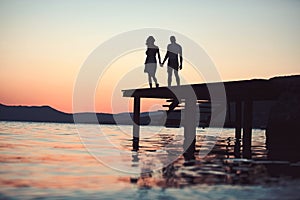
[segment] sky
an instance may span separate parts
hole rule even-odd
[[[239,1],[227,0],[219,1],[215,0],[165,1],[154,0],[150,1],[134,0],[130,1],[114,0],[107,1],[61,0],[0,0],[0,103],[10,105],[49,105],[58,110],[71,113],[74,85],[77,76],[83,64],[94,49],[114,36],[128,31],[145,28],[156,28],[172,30],[190,38],[202,47],[213,61],[223,81],[258,78],[266,78],[285,75],[300,74],[300,1],[294,0],[247,0]],[[115,83],[110,83],[114,76],[112,72],[103,80],[105,87],[100,89],[96,92],[96,112],[124,112],[131,108],[131,102],[121,97],[121,91],[111,91]],[[143,65],[145,57],[143,50],[122,57],[113,64],[120,66],[126,62],[132,65]],[[157,75],[163,85],[166,84],[166,70],[159,68]],[[144,104],[143,110],[154,109],[159,109],[157,105],[150,102]],[[158,42],[164,49],[168,43],[168,38],[160,38]],[[144,79],[146,84],[137,86],[147,87],[147,76],[143,72],[139,77]],[[183,75],[188,73],[188,65],[179,73]],[[133,79],[130,83],[132,88],[137,87]],[[91,111],[91,107],[87,109],[81,111]],[[192,82],[198,82],[196,77]],[[119,103],[118,107],[111,106]],[[199,82],[204,81],[199,78]]]

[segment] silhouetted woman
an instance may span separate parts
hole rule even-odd
[[[156,71],[157,67],[157,63],[156,56],[157,54],[159,61],[159,63],[161,63],[161,59],[158,46],[157,46],[154,44],[155,40],[153,36],[149,36],[146,41],[147,48],[146,53],[147,56],[145,62],[145,67],[144,72],[147,73],[148,73],[148,79],[150,88],[152,88],[152,78],[155,83],[156,87],[159,87],[159,85],[155,76]]]

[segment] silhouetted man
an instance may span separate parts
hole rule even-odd
[[[178,73],[178,69],[182,70],[182,60],[183,62],[182,55],[182,47],[178,44],[176,42],[176,38],[173,36],[170,37],[171,44],[169,44],[167,48],[167,52],[163,61],[162,64],[163,65],[168,58],[168,71],[167,69],[168,75],[168,86],[171,86],[172,78],[172,74],[174,70],[174,72],[175,76],[178,87],[180,84],[180,79]],[[179,57],[180,62],[178,62],[178,55]]]

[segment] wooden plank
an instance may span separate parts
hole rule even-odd
[[[185,99],[184,97],[188,95],[189,88],[192,88],[194,90],[198,100],[210,100],[210,91],[224,86],[226,94],[227,101],[234,101],[239,98],[239,99],[246,100],[250,94],[254,100],[270,100],[274,99],[278,97],[282,91],[282,87],[275,87],[270,80],[255,79],[253,80],[233,81],[227,82],[195,84],[189,85],[174,86],[170,87],[148,88],[135,89],[123,90],[123,97],[135,97],[150,98],[171,99],[176,98],[181,99]],[[214,99],[216,102],[218,99]],[[222,99],[218,100],[222,101]]]
[[[182,105],[177,105],[176,107],[180,108],[181,107],[185,107]],[[162,107],[170,107],[170,105],[162,105]]]

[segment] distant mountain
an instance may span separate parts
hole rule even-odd
[[[132,124],[132,113],[109,114],[105,113],[90,113],[92,112],[70,114],[59,111],[49,106],[9,106],[0,104],[0,121],[14,121],[37,122],[44,122],[67,123],[74,123],[74,116],[77,123],[113,124],[117,123],[127,125]],[[141,113],[141,124],[149,124],[150,120],[148,111],[147,113]],[[156,120],[160,122],[160,118]]]
[[[73,114],[70,114],[59,111],[49,106],[8,106],[1,104],[0,105],[0,121],[16,121],[39,122],[47,122],[68,123],[72,123],[74,122],[73,118]],[[112,114],[100,113],[96,113],[97,118],[100,123],[107,124],[114,124],[115,122]],[[95,113],[79,113],[74,115],[81,116],[80,119],[89,118],[88,115],[95,115]],[[82,123],[89,123],[88,121],[84,122],[83,120]]]
[[[73,118],[71,114],[64,113],[54,109],[48,106],[8,106],[1,104],[0,105],[0,120],[3,121],[22,121],[43,122],[56,122],[67,123],[71,123],[73,122]]]
[[[108,113],[91,113],[91,112],[71,114],[62,112],[52,108],[48,106],[7,106],[0,103],[0,121],[14,121],[37,122],[71,123],[74,123],[74,116],[76,120],[76,123],[99,124],[113,124],[132,125],[132,113],[106,114]],[[273,102],[267,101],[260,102],[254,102],[254,115],[253,126],[256,128],[265,128],[267,123],[270,108],[273,104]],[[153,112],[147,112],[141,113],[140,121],[141,125],[147,125],[164,126],[166,118],[166,112],[162,111],[157,111]],[[234,122],[235,118],[235,114],[234,105],[231,104],[230,109],[231,116],[227,115],[226,118],[225,127],[233,127]],[[180,112],[175,111],[174,113],[168,116],[168,120],[175,120],[174,124],[179,124],[181,116]],[[204,119],[210,118],[209,114],[202,113],[200,118],[203,120]],[[200,121],[207,126],[209,122],[208,122],[204,121]]]

